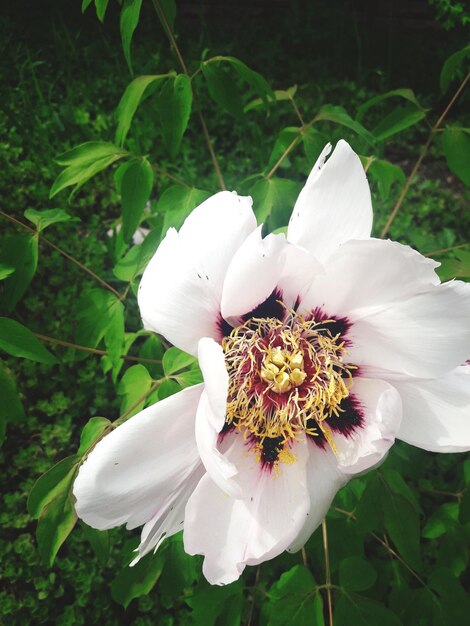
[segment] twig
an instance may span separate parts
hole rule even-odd
[[[18,225],[24,229],[38,236],[39,240],[58,252],[63,256],[89,274],[95,280],[118,297],[121,297],[118,291],[92,271],[92,270],[45,237],[32,228],[16,218],[1,210],[0,209],[0,214],[10,221]]]
[[[322,527],[323,543],[325,559],[325,575],[326,579],[325,586],[327,598],[328,608],[329,622],[329,626],[333,626],[333,613],[331,591],[331,577],[329,556],[327,528],[326,519],[324,518],[322,522]]]
[[[212,143],[203,114],[200,107],[200,106],[191,81],[191,86],[194,102],[196,105],[198,114],[207,146],[210,154],[211,159],[221,190],[225,190],[226,189],[220,167]],[[184,74],[191,80],[191,77],[183,57],[168,22],[160,0],[152,0],[155,9],[160,18],[166,34],[175,52]]]
[[[391,212],[387,221],[381,232],[380,237],[382,238],[386,236],[406,196],[416,174],[423,160],[427,153],[434,136],[451,108],[461,93],[470,78],[470,73],[468,73],[450,101],[437,121],[431,129],[427,140],[422,149],[420,154],[413,167],[409,175],[397,201]]]
[[[76,350],[83,351],[101,356],[109,356],[108,352],[103,350],[89,347],[54,338],[40,333],[33,333],[37,338],[43,341],[57,345],[58,345]],[[138,357],[127,355],[121,355],[120,358],[127,361],[158,364],[161,364],[162,360],[143,357]]]
[[[158,380],[154,381],[150,388],[135,402],[132,405],[129,409],[116,420],[112,423],[115,425],[118,425],[125,421],[130,414],[167,378],[165,378]]]
[[[186,182],[173,174],[169,172],[160,166],[156,164],[152,164],[152,166],[156,173],[168,178],[170,180],[178,184],[187,188],[191,188],[191,185]]]
[[[289,94],[288,95],[293,107],[296,114],[302,126],[305,126],[305,123],[302,116],[299,108],[298,107],[296,102],[295,101],[294,97]]]
[[[253,592],[248,619],[247,624],[247,626],[251,626],[254,613],[256,598],[257,594],[260,575],[261,565],[258,565],[256,572],[255,581],[253,588]]]
[[[429,252],[424,253],[426,257],[427,256],[435,256],[443,254],[448,252],[452,252],[454,250],[459,249],[470,246],[470,242],[466,242],[468,243],[465,243],[450,247]]]

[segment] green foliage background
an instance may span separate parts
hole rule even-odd
[[[224,588],[210,587],[201,577],[201,561],[184,555],[179,537],[166,542],[156,556],[147,556],[137,568],[126,568],[139,536],[119,529],[103,535],[77,524],[68,503],[70,484],[78,461],[110,425],[100,415],[112,420],[135,413],[143,393],[148,404],[200,380],[195,363],[142,331],[134,293],[142,267],[169,225],[179,225],[192,207],[219,188],[192,100],[191,118],[187,82],[170,47],[151,2],[144,1],[131,46],[127,27],[123,54],[119,24],[122,6],[97,0],[96,7],[104,23],[97,21],[92,4],[82,16],[79,5],[65,9],[62,3],[40,2],[10,7],[1,26],[0,72],[8,93],[0,103],[0,185],[1,191],[0,314],[23,326],[0,323],[2,423],[7,430],[1,456],[0,613],[4,624],[268,624],[327,624],[325,559],[321,528],[313,535],[303,554],[283,555],[258,569],[248,568],[241,581]],[[244,4],[232,19],[214,4],[178,4],[175,33],[190,70],[227,187],[253,194],[259,217],[272,229],[285,226],[298,191],[323,143],[345,137],[364,158],[372,186],[376,214],[375,235],[379,235],[432,128],[465,76],[465,15],[442,2],[423,3],[425,30],[414,30],[394,14],[375,21],[364,7],[339,0],[329,3]],[[435,455],[398,443],[381,469],[355,479],[339,493],[328,516],[328,540],[335,625],[465,625],[470,607],[464,589],[470,534],[470,461],[456,455]],[[432,139],[429,150],[391,227],[390,235],[442,261],[441,278],[470,277],[470,249],[461,245],[469,241],[468,168],[468,96],[464,91]],[[114,142],[124,145],[124,167],[113,161],[69,198],[61,172],[76,156],[63,153],[84,142]],[[124,119],[115,139],[117,105],[133,77],[174,73],[165,81],[150,81],[124,141]],[[302,127],[296,109],[304,122],[315,120],[272,176],[268,176]],[[131,235],[139,223],[152,231],[143,248],[132,248]],[[219,55],[233,55],[261,74],[276,92],[276,101],[265,83],[236,61],[220,60]],[[35,488],[28,510],[27,497],[38,477],[67,456],[72,456]],[[403,92],[373,104],[370,99],[398,88],[412,88],[415,93]],[[42,336],[89,347],[95,354],[54,343]],[[83,265],[118,292],[124,304],[85,270]],[[49,243],[59,246],[82,265],[72,262]],[[11,216],[33,229],[32,233],[7,217]],[[175,122],[168,111],[180,111]],[[114,230],[123,219],[121,234]]]

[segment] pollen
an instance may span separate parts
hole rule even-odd
[[[289,448],[303,433],[313,436],[322,434],[334,452],[334,443],[328,423],[329,418],[339,419],[342,412],[341,403],[349,395],[353,380],[352,374],[354,367],[343,362],[346,352],[344,342],[339,334],[334,335],[330,328],[335,329],[334,321],[309,319],[288,309],[282,321],[276,318],[252,318],[244,324],[234,329],[222,342],[229,379],[229,388],[227,402],[226,425],[238,428],[255,450],[265,452],[256,456],[261,460],[268,457],[271,465],[295,462],[295,457]],[[275,447],[269,442],[276,442]]]

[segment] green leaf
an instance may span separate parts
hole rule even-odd
[[[0,280],[3,280],[7,278],[12,274],[15,272],[15,268],[11,266],[1,263],[0,264]]]
[[[403,626],[397,615],[377,601],[351,593],[342,593],[339,597],[338,601],[335,602],[334,623],[340,626],[344,625],[359,626]]]
[[[48,565],[52,566],[58,551],[76,524],[77,516],[73,504],[71,491],[72,481],[63,487],[57,494],[42,510],[39,519],[36,534],[40,556],[43,562]]]
[[[312,166],[317,160],[326,144],[328,143],[328,137],[317,129],[311,126],[302,132],[302,139],[305,155]]]
[[[47,350],[31,331],[17,321],[4,317],[0,317],[0,348],[9,354],[13,356],[24,358],[46,364],[55,364],[59,362],[55,356]]]
[[[193,187],[184,187],[180,185],[174,185],[166,189],[161,196],[157,204],[156,209],[157,213],[163,215],[163,222],[162,233],[164,236],[170,227],[178,229],[181,227],[184,221],[194,208],[200,204],[211,195],[209,192]]]
[[[119,368],[121,364],[121,356],[123,352],[123,346],[125,338],[124,306],[122,302],[111,294],[113,299],[109,298],[112,303],[107,312],[107,318],[108,322],[104,334],[104,340],[105,346],[114,368]]]
[[[108,4],[109,0],[94,0],[95,2],[96,13],[98,18],[101,22],[103,22]]]
[[[91,417],[81,432],[80,439],[80,445],[77,454],[78,457],[83,457],[94,444],[100,439],[101,439],[106,430],[111,430],[112,424],[107,418],[101,417]]]
[[[132,406],[149,391],[152,385],[152,380],[146,368],[142,364],[138,364],[127,369],[120,381],[117,390],[118,394],[122,397],[120,410],[121,414],[127,413]],[[145,400],[143,400],[128,415],[133,416],[144,408]]]
[[[444,151],[449,168],[453,174],[462,180],[467,186],[470,185],[470,129],[457,128],[453,127],[447,127],[443,134],[443,141]]]
[[[38,259],[38,239],[37,235],[16,235],[4,239],[0,248],[0,260],[7,266],[14,268],[14,273],[7,277],[2,286],[2,294],[1,303],[3,308],[8,312],[13,310],[26,291],[30,283],[36,272]]]
[[[441,262],[441,266],[436,269],[442,281],[449,280],[453,278],[470,278],[470,253],[462,250],[456,250],[452,253],[458,258],[452,259],[443,259]]]
[[[159,549],[156,555],[152,554],[148,554],[135,565],[131,567],[124,567],[118,574],[111,583],[111,595],[115,601],[125,608],[127,608],[133,599],[149,594],[161,575],[164,567],[167,553],[165,543]]]
[[[131,58],[131,43],[134,32],[138,24],[142,4],[142,0],[124,0],[120,15],[120,28],[122,45],[125,58],[131,74],[133,73]]]
[[[5,438],[5,435],[7,422],[19,422],[26,418],[23,406],[19,396],[15,380],[9,371],[0,363],[0,396],[1,400],[0,405],[0,445],[2,445]]]
[[[390,98],[399,97],[413,104],[418,109],[424,111],[423,107],[419,103],[414,93],[411,89],[403,88],[399,88],[380,95],[375,96],[370,99],[358,107],[356,118],[357,120],[361,120],[369,109],[377,105]]]
[[[110,548],[110,544],[109,535],[107,530],[102,531],[92,528],[84,523],[80,523],[85,537],[90,544],[101,566],[105,566],[109,558]]]
[[[203,382],[203,378],[202,373],[199,367],[194,368],[183,372],[174,376],[179,385],[183,388],[189,387]]]
[[[240,626],[243,606],[243,584],[241,580],[235,582],[224,586],[213,586],[208,584],[205,580],[202,580],[194,589],[192,597],[185,598],[185,600],[192,610],[191,614],[191,618],[193,626],[214,626],[217,624],[223,624],[223,626]]]
[[[34,519],[38,519],[44,507],[48,504],[62,491],[72,482],[79,462],[77,456],[73,455],[63,459],[52,467],[36,481],[29,495],[28,502],[28,509],[29,513]]]
[[[382,141],[420,122],[425,116],[425,112],[414,107],[403,106],[401,107],[397,107],[389,114],[374,128],[372,132],[377,141]]]
[[[273,148],[270,155],[267,167],[270,169],[274,166],[285,151],[293,142],[299,142],[302,140],[302,136],[300,132],[301,129],[297,127],[286,127],[280,131],[277,137]],[[284,160],[284,164],[288,161]]]
[[[240,78],[250,86],[261,98],[264,103],[267,104],[269,100],[275,100],[275,95],[267,81],[262,75],[248,67],[245,63],[234,57],[228,56],[218,56],[213,59],[214,61],[227,62],[234,68]]]
[[[384,487],[381,492],[381,499],[385,528],[400,554],[411,567],[418,570],[422,568],[420,544],[420,525],[419,516],[415,502],[409,499],[408,494],[397,488],[389,481],[381,479]]]
[[[55,180],[52,186],[49,195],[50,199],[64,189],[73,185],[81,186],[98,173],[102,171],[127,154],[123,151],[119,151],[112,155],[101,158],[91,163],[83,165],[72,165],[63,170]]]
[[[83,14],[84,12],[92,2],[94,0],[82,0],[81,10]]]
[[[157,101],[159,117],[163,135],[163,140],[171,158],[175,158],[179,150],[182,138],[186,130],[191,113],[192,101],[192,92],[190,78],[183,74],[179,74],[178,76],[169,78],[165,83],[161,90]]]
[[[36,225],[38,231],[41,232],[50,225],[61,222],[74,221],[79,221],[79,218],[72,216],[62,209],[53,209],[38,211],[34,209],[28,209],[24,212],[24,216],[30,221]]]
[[[374,138],[370,132],[364,128],[360,122],[353,119],[342,106],[338,106],[326,104],[320,110],[315,117],[315,123],[321,121],[329,121],[349,128],[369,143],[374,143]]]
[[[378,530],[382,530],[381,517],[381,513],[379,504],[383,488],[377,474],[372,474],[367,477],[368,482],[365,489],[360,498],[356,508],[357,527],[363,534]]]
[[[155,252],[160,242],[160,234],[156,228],[149,233],[141,244],[133,246],[126,254],[116,265],[113,270],[114,275],[120,280],[128,282],[133,281],[136,277],[142,273]]]
[[[162,365],[165,375],[168,377],[184,369],[197,364],[196,358],[189,354],[180,350],[175,347],[171,347],[164,353]]]
[[[317,626],[323,626],[323,608],[321,596],[314,579],[309,571],[301,565],[296,565],[289,570],[283,573],[280,578],[271,588],[268,593],[269,603],[263,607],[266,611],[268,616],[268,626],[283,626],[291,623],[297,626],[309,626],[313,624]]]
[[[259,180],[250,190],[250,194],[253,198],[253,207],[258,223],[265,222],[269,217],[269,225],[272,230],[287,225],[291,211],[300,190],[300,183],[283,178],[271,177],[272,178]]]
[[[237,120],[243,119],[243,101],[238,87],[236,83],[220,64],[204,62],[201,65],[202,72],[207,83],[209,93],[212,99]]]
[[[60,165],[69,166],[84,167],[102,159],[118,154],[123,156],[128,153],[114,144],[109,142],[92,141],[80,144],[56,157],[54,161]]]
[[[401,168],[385,160],[374,159],[367,170],[368,175],[377,181],[378,188],[380,195],[383,200],[387,200],[390,195],[390,191],[393,184],[397,183],[401,186],[405,184],[406,180],[405,174]]]
[[[154,178],[152,167],[146,158],[132,161],[129,167],[125,171],[121,183],[122,209],[122,224],[124,241],[127,242],[131,240],[142,218],[145,206],[149,199],[153,184]]]
[[[352,556],[342,560],[339,567],[339,575],[340,585],[349,591],[363,591],[368,589],[373,586],[377,578],[377,574],[371,564],[363,558],[358,556]]]
[[[157,81],[162,80],[169,75],[150,75],[140,76],[134,79],[127,87],[118,105],[116,112],[117,127],[115,137],[116,145],[123,146],[129,130],[133,117],[146,90],[151,84]]]
[[[90,289],[77,303],[76,317],[78,321],[76,337],[79,344],[94,348],[98,345],[103,338],[107,335],[108,350],[112,352],[114,358],[118,351],[120,355],[120,347],[124,339],[123,316],[123,304],[113,293],[99,289]]]
[[[446,92],[450,84],[459,71],[463,63],[470,54],[470,45],[467,46],[449,56],[444,63],[441,70],[439,82],[441,91],[442,93]]]
[[[277,102],[284,101],[291,101],[295,95],[297,91],[297,84],[285,90],[276,90],[272,92],[273,99]],[[265,107],[265,101],[261,98],[257,98],[247,104],[244,108],[245,114],[251,110],[258,109]]]

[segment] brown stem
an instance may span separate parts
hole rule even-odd
[[[156,164],[153,164],[153,168],[156,173],[166,177],[170,180],[178,184],[187,188],[191,188],[191,185],[184,181],[178,177],[172,174],[163,168]]]
[[[147,397],[166,379],[163,379],[154,381],[150,388],[135,402],[132,405],[129,409],[116,420],[112,423],[115,425],[118,425],[125,421],[128,417]]]
[[[450,247],[442,249],[436,250],[429,252],[423,254],[426,256],[435,256],[439,255],[459,249],[467,247],[470,245],[470,242],[466,242],[468,243],[465,243]]]
[[[385,225],[380,233],[380,237],[383,238],[388,232],[406,196],[416,174],[421,165],[422,162],[427,153],[433,139],[434,135],[438,130],[453,105],[463,90],[470,77],[470,73],[469,72],[442,113],[435,124],[431,129],[426,142],[423,147],[420,154],[413,167],[409,175],[397,201],[390,214]]]
[[[119,292],[115,289],[112,286],[102,279],[89,268],[72,256],[32,228],[22,222],[16,218],[8,214],[2,210],[0,210],[0,214],[10,221],[18,225],[24,229],[38,236],[39,240],[58,252],[63,256],[89,274],[95,280],[118,297],[120,297]]]
[[[205,119],[199,105],[199,103],[191,81],[191,86],[194,102],[197,108],[198,114],[207,146],[210,154],[211,159],[221,190],[225,190],[226,189],[221,171],[206,124]],[[160,1],[161,0],[153,0],[154,7],[162,22],[166,34],[175,52],[184,74],[190,79],[191,79],[188,69],[168,22]]]
[[[331,577],[329,555],[328,544],[328,540],[326,518],[324,518],[322,522],[322,529],[323,543],[325,559],[325,575],[326,579],[325,586],[328,606],[329,626],[333,626],[333,613],[331,591]]]
[[[283,161],[297,145],[300,139],[302,133],[305,128],[305,125],[299,132],[299,133],[291,142],[284,151],[280,157],[274,165],[266,176],[266,179],[270,179],[277,170]]]
[[[33,333],[37,338],[43,341],[57,345],[58,345],[76,350],[83,351],[101,356],[107,356],[110,354],[106,351],[77,344],[38,333]],[[142,357],[138,357],[127,355],[121,355],[120,358],[127,361],[158,364],[161,364],[161,360]]]
[[[289,95],[289,98],[291,102],[298,119],[303,127],[304,125],[305,127],[305,123],[301,114],[300,110],[297,105],[293,96]]]

